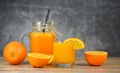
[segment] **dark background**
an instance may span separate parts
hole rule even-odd
[[[39,21],[39,20],[44,22],[47,13],[47,9],[51,9],[49,20],[49,21],[53,20],[55,23],[55,27],[61,34],[62,32],[62,36],[58,36],[57,38],[62,41],[63,40],[69,37],[77,37],[82,39],[85,43],[86,47],[85,49],[80,51],[76,51],[78,57],[79,56],[83,56],[84,51],[91,50],[103,50],[108,52],[109,54],[109,56],[120,56],[120,0],[0,0],[0,54],[2,57],[2,52],[5,45],[10,41],[16,40],[19,41],[20,37],[20,35],[24,32],[30,32],[31,30],[32,25],[33,21]],[[24,43],[27,48],[27,49],[29,53],[29,38],[26,37],[24,40]]]

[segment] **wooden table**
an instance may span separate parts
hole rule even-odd
[[[120,73],[120,57],[109,57],[103,65],[99,66],[89,66],[86,62],[84,58],[77,58],[76,64],[75,64],[73,68],[70,68],[69,64],[61,64],[56,67],[52,66],[53,65],[48,65],[43,68],[35,68],[31,67],[30,63],[29,65],[26,59],[22,64],[18,65],[11,65],[7,63],[4,59],[5,58],[0,57],[0,73],[23,73],[21,72],[26,73]]]

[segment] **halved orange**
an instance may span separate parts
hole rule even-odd
[[[93,65],[100,65],[104,63],[107,58],[108,54],[107,52],[103,51],[86,51],[84,54],[86,60],[88,64]]]
[[[46,65],[47,65],[51,57],[50,56],[50,55],[39,53],[28,53],[28,60],[30,64],[34,67],[42,67]]]
[[[76,50],[80,50],[85,48],[85,45],[83,41],[79,38],[69,38],[63,41],[65,42],[62,43],[68,43],[72,45],[73,45],[74,49]]]

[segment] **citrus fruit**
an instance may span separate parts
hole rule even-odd
[[[72,44],[75,50],[80,50],[85,48],[84,42],[80,39],[78,38],[69,38],[65,40],[64,39],[64,43],[68,43]]]
[[[107,58],[108,53],[104,51],[86,51],[85,54],[84,52],[85,58],[88,64],[93,65],[97,65],[95,66],[103,64]]]
[[[54,56],[52,55],[50,55],[51,57],[48,63],[49,64],[53,62],[53,60]]]
[[[51,57],[50,55],[39,53],[28,53],[28,60],[30,64],[34,67],[39,68],[37,67],[42,67],[48,64],[49,61]]]
[[[23,44],[17,41],[12,41],[8,43],[5,47],[3,51],[3,55],[6,61],[7,61],[11,64],[19,64],[24,60],[27,55],[27,53],[26,49]]]

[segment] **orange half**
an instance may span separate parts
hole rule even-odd
[[[50,55],[39,53],[28,53],[28,60],[30,64],[34,67],[42,67],[48,64],[49,61],[51,57]]]
[[[85,57],[85,58],[88,64],[93,65],[97,65],[95,66],[103,64],[107,58],[108,54],[107,52],[103,51],[87,51],[84,53]]]

